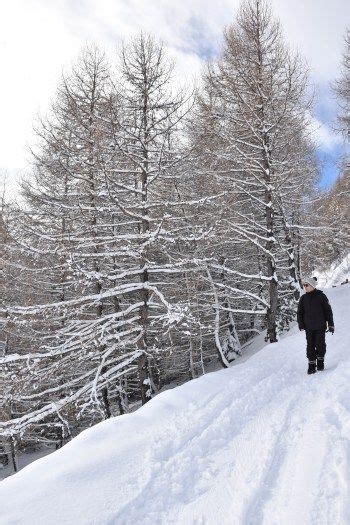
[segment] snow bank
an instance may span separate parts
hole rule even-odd
[[[350,524],[349,482],[350,478],[350,358],[347,329],[350,316],[349,285],[329,290],[328,295],[334,308],[336,333],[327,339],[326,371],[307,377],[304,334],[295,328],[277,344],[267,346],[246,361],[229,369],[212,373],[172,390],[166,391],[134,413],[106,421],[86,431],[56,452],[31,464],[20,472],[0,483],[0,524],[50,525],[191,524],[219,525],[248,524]]]
[[[333,263],[329,270],[321,272],[316,271],[315,274],[321,287],[330,287],[339,285],[348,279],[350,282],[350,253],[339,263]]]

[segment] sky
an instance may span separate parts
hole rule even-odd
[[[223,28],[232,22],[240,0],[130,0],[2,0],[0,24],[0,61],[3,73],[0,85],[0,176],[6,174],[8,190],[15,190],[15,181],[30,171],[29,145],[34,142],[33,125],[38,114],[44,115],[55,95],[55,91],[63,71],[69,68],[85,45],[92,42],[98,44],[112,60],[119,44],[143,30],[163,41],[168,55],[176,61],[176,74],[181,82],[191,82],[197,79],[206,60],[219,55],[222,41]],[[320,185],[325,188],[330,187],[338,175],[337,162],[344,149],[341,137],[334,133],[332,126],[336,113],[336,102],[329,86],[339,75],[345,30],[350,24],[350,4],[345,0],[271,0],[274,13],[281,21],[286,41],[303,55],[309,65],[311,82],[316,91],[315,114],[315,133],[319,145],[318,156],[323,166]]]

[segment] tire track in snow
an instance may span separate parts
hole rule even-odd
[[[328,441],[326,453],[323,462],[318,494],[314,501],[311,523],[315,525],[343,524],[348,525],[350,521],[350,488],[349,483],[350,461],[350,394],[348,390],[349,379],[348,375],[339,369],[337,376],[337,383],[333,384],[332,377],[326,377],[326,396],[323,409],[323,420],[319,430],[327,436]]]
[[[333,384],[335,378],[334,371],[308,378],[310,387],[307,393],[303,395],[300,405],[293,416],[293,424],[290,433],[289,453],[286,454],[286,463],[281,469],[279,478],[275,484],[277,489],[271,501],[265,503],[264,519],[259,522],[268,525],[294,525],[298,523],[305,525],[349,525],[349,489],[347,480],[349,464],[349,458],[344,451],[344,441],[339,435],[340,429],[344,427],[344,419],[342,423],[333,410],[337,405],[337,389],[344,381],[344,388],[339,388],[343,392],[349,379],[344,375],[343,381],[337,376],[336,388]],[[343,511],[339,508],[347,502],[347,508]],[[347,440],[347,450],[350,441]]]
[[[263,523],[263,511],[267,501],[271,498],[275,486],[278,481],[278,477],[288,451],[288,446],[286,440],[286,433],[290,430],[292,423],[289,411],[296,406],[298,396],[296,394],[286,405],[284,415],[272,446],[272,451],[267,464],[258,489],[252,497],[245,511],[244,517],[242,521],[242,525],[258,525]]]
[[[348,524],[350,523],[350,482],[349,478],[350,466],[350,393],[349,388],[344,388],[343,392],[338,398],[338,403],[335,408],[341,424],[341,434],[343,441],[345,452],[345,459],[342,473],[345,487],[344,491],[345,495],[344,506],[344,522]],[[349,385],[349,378],[347,383]]]
[[[182,505],[189,504],[210,490],[226,470],[233,470],[235,456],[232,452],[232,443],[244,430],[248,422],[252,426],[259,427],[256,421],[269,404],[276,399],[275,393],[276,383],[280,383],[280,390],[291,390],[290,379],[285,376],[274,377],[270,374],[265,376],[238,400],[233,399],[230,405],[226,405],[229,390],[227,388],[208,404],[200,409],[196,415],[199,421],[205,414],[205,419],[201,422],[188,420],[188,414],[180,414],[172,425],[181,437],[178,443],[164,443],[166,436],[159,436],[162,444],[157,447],[152,461],[158,466],[154,471],[149,482],[138,496],[125,507],[119,511],[115,518],[116,522],[134,523],[142,519],[142,523],[178,523],[176,517],[178,513],[173,503],[180,500]],[[159,501],[158,494],[164,486],[170,487],[165,501]],[[240,446],[235,448],[236,455],[241,453],[246,443],[245,438],[241,440]],[[151,507],[147,508],[148,517],[144,516],[143,501],[151,502]],[[221,462],[216,456],[224,458]],[[215,462],[211,456],[216,455]],[[173,437],[173,431],[169,437]]]
[[[326,449],[321,468],[321,473],[311,512],[311,517],[310,522],[315,525],[327,525],[332,523],[339,524],[348,522],[343,519],[344,513],[342,507],[342,503],[344,500],[344,479],[342,473],[342,469],[345,460],[347,464],[346,454],[340,433],[342,426],[337,414],[331,406],[324,407],[323,414],[323,419],[320,426],[320,432],[323,432],[327,437]],[[347,491],[345,486],[345,497]]]
[[[328,466],[324,476],[325,480],[324,484],[325,488],[323,494],[325,502],[328,502],[328,508],[334,506],[333,516],[329,516],[329,523],[332,518],[333,523],[341,523],[346,525],[350,523],[350,487],[348,478],[350,470],[350,393],[344,394],[337,398],[338,391],[333,404],[325,408],[324,414],[326,423],[328,427],[329,446],[331,465]],[[342,392],[346,392],[346,378]],[[336,521],[335,515],[336,513],[338,521]]]

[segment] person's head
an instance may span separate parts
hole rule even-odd
[[[317,278],[315,277],[305,277],[303,280],[303,286],[306,293],[312,292],[316,287],[317,285]]]

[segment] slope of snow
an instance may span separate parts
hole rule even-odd
[[[267,346],[246,361],[229,369],[212,373],[161,394],[136,412],[106,421],[86,431],[56,452],[31,464],[15,475],[0,483],[0,525],[18,524],[33,525],[118,525],[137,524],[226,525],[350,524],[350,356],[347,325],[350,318],[350,284],[326,292],[334,309],[336,332],[334,336],[327,335],[326,371],[306,376],[305,337],[296,327],[278,343]]]
[[[329,270],[321,272],[322,271],[316,271],[315,274],[318,279],[319,285],[325,287],[330,287],[339,285],[347,279],[350,281],[350,253],[339,263],[334,263],[330,266]]]

